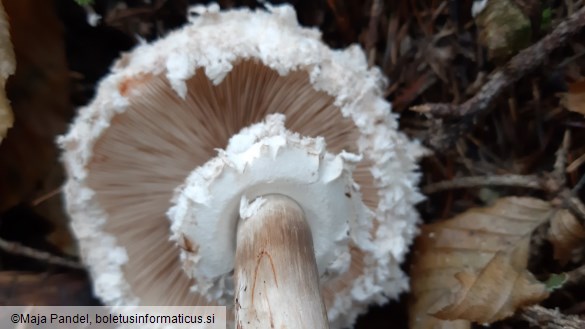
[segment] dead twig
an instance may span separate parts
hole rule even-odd
[[[571,164],[567,167],[567,172],[570,173],[571,173],[575,171],[584,163],[585,163],[585,153],[584,153],[577,158],[578,159],[573,160]]]
[[[580,181],[572,190],[566,186],[567,160],[568,155],[571,142],[571,138],[570,131],[567,130],[564,135],[563,141],[561,147],[557,151],[553,171],[549,174],[552,178],[552,186],[549,186],[550,189],[557,189],[559,198],[563,201],[565,207],[571,210],[577,217],[581,224],[585,227],[585,206],[577,195],[578,191],[581,187],[580,184],[583,180],[583,177]]]
[[[575,188],[571,189],[566,186],[566,178],[567,156],[571,141],[570,136],[570,132],[566,131],[561,145],[557,151],[554,164],[552,170],[541,175],[526,175],[508,174],[504,175],[476,176],[461,177],[429,184],[422,188],[423,193],[430,194],[450,189],[469,188],[492,186],[520,187],[545,191],[554,197],[557,205],[564,207],[572,212],[585,228],[585,205],[579,198],[577,194],[584,179],[582,178]]]
[[[532,305],[521,310],[519,317],[533,326],[539,327],[545,329],[580,329],[585,328],[585,322],[578,317],[573,315],[567,315],[563,314],[557,310],[548,309],[538,305]]]
[[[555,161],[553,168],[553,172],[551,173],[559,185],[560,186],[565,186],[566,182],[566,176],[567,158],[570,146],[571,140],[570,130],[566,130],[564,135],[561,147],[557,150],[556,154]]]
[[[378,38],[378,28],[380,16],[382,12],[382,7],[383,5],[380,0],[373,0],[371,8],[369,25],[368,26],[366,42],[366,48],[368,59],[368,64],[371,68],[375,63],[376,55],[376,50],[375,46]]]
[[[83,265],[75,261],[32,248],[28,247],[16,242],[7,241],[1,238],[0,239],[0,249],[8,253],[27,257],[51,264],[63,266],[75,269],[84,269]]]
[[[585,204],[575,195],[575,191],[562,187],[559,183],[554,180],[550,174],[541,177],[534,175],[518,175],[511,174],[507,175],[487,176],[473,176],[457,178],[450,180],[429,184],[422,188],[423,193],[430,194],[446,190],[464,188],[473,188],[489,186],[496,186],[517,187],[533,189],[545,191],[549,193],[554,193],[562,206],[568,209],[574,214],[581,224],[585,227]]]
[[[577,217],[580,223],[585,227],[585,206],[581,200],[576,196],[575,192],[568,189],[564,189],[559,193],[559,197],[563,202],[564,206],[571,210]]]
[[[585,265],[583,265],[575,269],[565,273],[567,277],[567,280],[564,285],[575,285],[583,283],[585,280]]]
[[[37,206],[46,201],[57,195],[59,195],[63,190],[63,186],[59,186],[51,191],[35,199],[30,203],[33,207]]]
[[[451,189],[468,188],[474,187],[495,186],[520,187],[543,190],[547,187],[542,183],[542,178],[534,175],[523,175],[507,174],[509,175],[485,176],[474,176],[455,178],[451,180],[439,182],[427,185],[422,189],[424,194],[429,194]]]

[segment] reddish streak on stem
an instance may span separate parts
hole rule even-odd
[[[273,260],[271,256],[267,251],[263,250],[259,253],[255,269],[254,280],[253,286],[251,291],[252,295],[252,301],[251,299],[252,306],[254,303],[254,294],[257,278],[259,266],[261,261],[264,256],[266,256],[269,258],[276,286],[278,289],[278,282],[274,265]]]

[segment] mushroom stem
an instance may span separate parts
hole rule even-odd
[[[325,307],[320,292],[318,272],[314,253],[312,234],[301,207],[292,199],[281,195],[266,195],[250,217],[240,220],[237,232],[237,244],[235,268],[236,293],[235,298],[237,328],[248,329],[281,328],[290,328],[325,329],[329,328]]]

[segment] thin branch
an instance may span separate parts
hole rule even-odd
[[[574,191],[562,186],[556,179],[551,172],[543,177],[532,175],[516,175],[512,174],[506,175],[482,176],[472,176],[456,178],[426,185],[422,189],[423,193],[430,194],[452,189],[469,188],[475,188],[489,186],[519,187],[540,190],[556,194],[566,208],[570,209],[577,217],[581,224],[585,226],[585,204],[576,196]]]
[[[583,203],[574,192],[568,189],[563,189],[559,194],[560,199],[563,201],[564,205],[574,213],[581,224],[585,227],[585,206]]]
[[[31,258],[54,265],[58,265],[76,269],[84,269],[83,265],[75,261],[65,258],[54,255],[53,254],[25,246],[19,243],[3,240],[5,239],[0,238],[0,249],[8,253],[16,255],[23,256]]]
[[[576,159],[572,161],[572,163],[567,166],[567,172],[570,173],[574,172],[575,171],[584,163],[585,163],[585,153],[583,153]]]
[[[474,176],[455,178],[451,180],[434,183],[427,185],[422,189],[425,194],[429,194],[451,189],[468,188],[490,186],[497,186],[520,187],[534,189],[546,189],[540,177],[533,175],[520,175],[508,174],[510,175],[488,176]]]
[[[525,308],[520,312],[519,317],[533,326],[545,329],[580,329],[585,328],[585,322],[578,317],[573,315],[567,315],[563,314],[557,310],[548,309],[538,305],[534,305]]]
[[[560,186],[566,186],[566,175],[567,157],[570,146],[571,140],[570,130],[566,130],[564,135],[563,140],[561,147],[557,150],[556,155],[555,161],[552,174],[555,179]]]
[[[33,207],[37,206],[46,201],[57,195],[63,191],[63,186],[60,186],[33,200],[31,204]]]
[[[582,283],[585,282],[585,265],[581,265],[581,266],[575,269],[565,273],[567,276],[567,280],[565,284],[566,285],[577,285]]]
[[[383,5],[380,0],[373,0],[370,12],[370,19],[368,27],[366,43],[366,47],[368,59],[368,64],[371,68],[375,63],[376,52],[375,45],[378,38],[378,33],[379,19],[382,12],[382,7]]]
[[[575,185],[572,190],[572,193],[576,194],[577,193],[582,189],[585,184],[585,175],[583,175]]]

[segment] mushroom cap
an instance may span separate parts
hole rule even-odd
[[[206,305],[219,303],[189,290],[198,282],[182,270],[181,248],[193,249],[172,232],[166,214],[178,197],[173,198],[174,191],[185,183],[187,178],[217,155],[217,149],[226,149],[231,137],[275,112],[286,115],[286,130],[313,139],[322,138],[328,154],[355,153],[362,157],[351,174],[372,217],[362,231],[351,233],[364,238],[349,238],[345,271],[322,277],[323,294],[332,328],[348,326],[372,303],[382,303],[408,289],[407,278],[399,267],[417,230],[418,215],[413,205],[423,199],[417,191],[417,161],[424,153],[423,148],[397,130],[397,117],[383,97],[384,79],[378,69],[369,69],[363,52],[356,45],[344,50],[332,50],[322,43],[318,30],[299,27],[293,7],[286,5],[255,11],[243,9],[220,12],[217,5],[194,8],[190,24],[151,44],[143,44],[121,58],[99,85],[95,98],[88,106],[82,108],[67,134],[59,139],[68,176],[65,188],[65,199],[73,230],[79,241],[80,253],[92,276],[96,295],[109,305]]]

